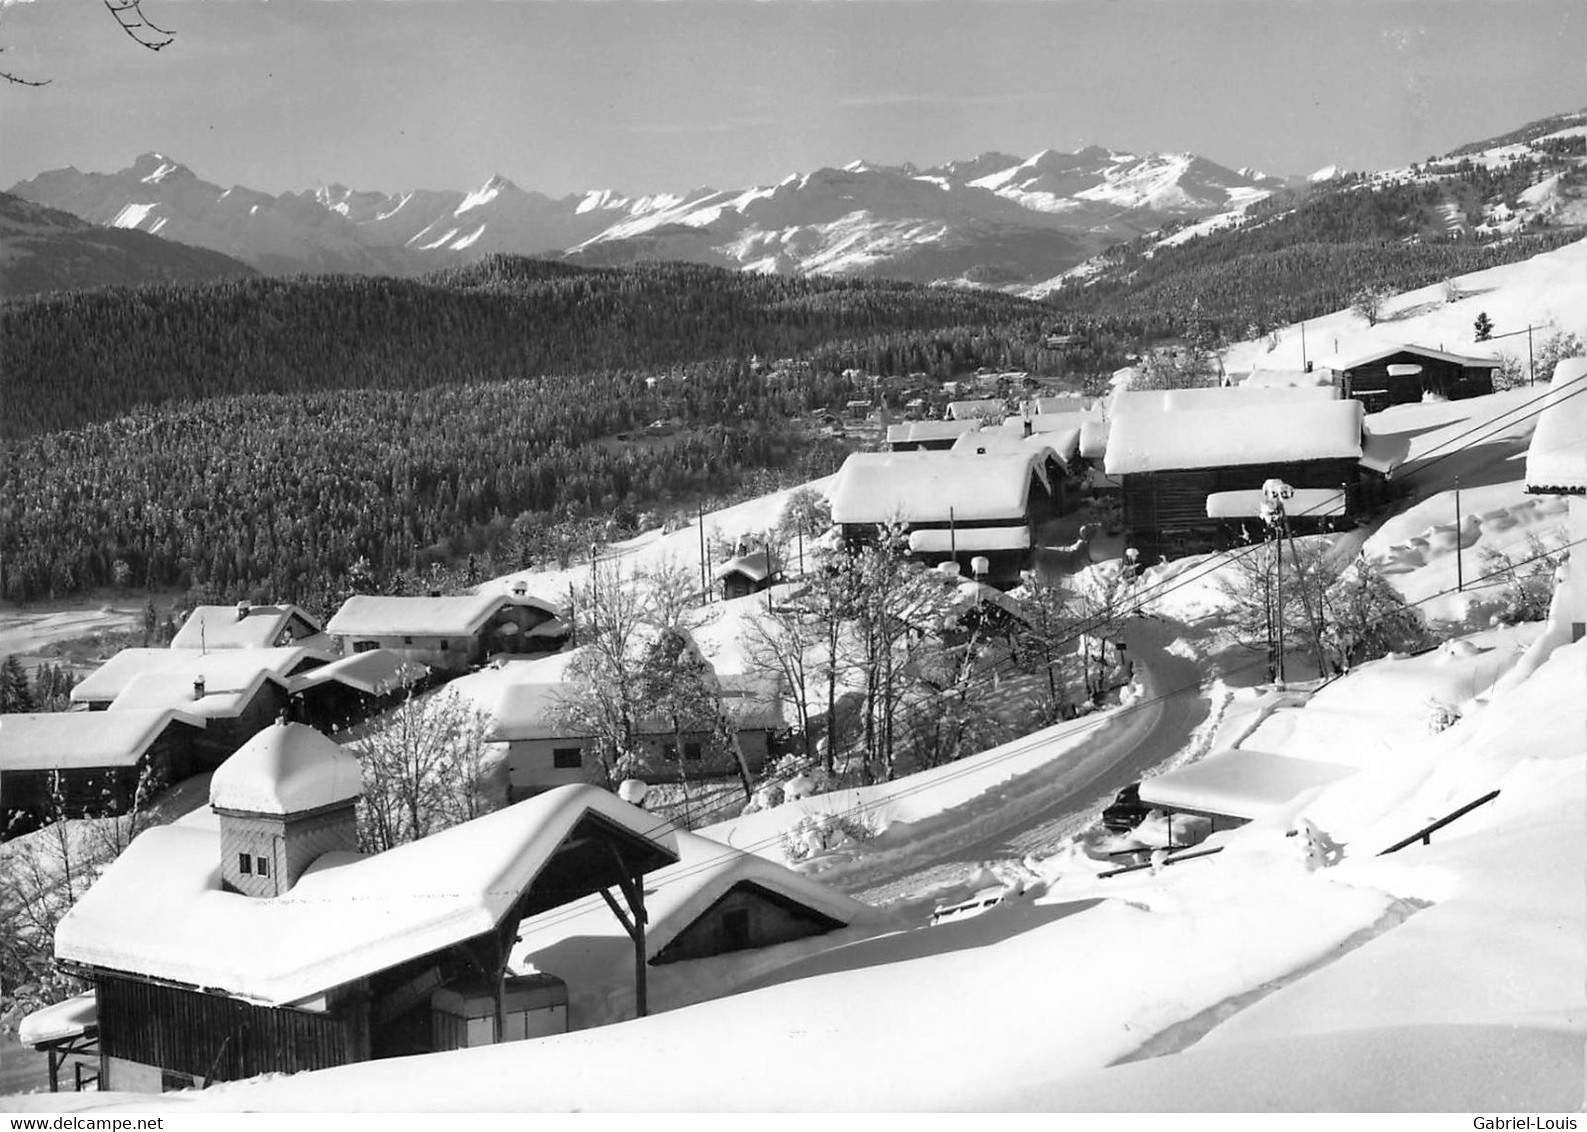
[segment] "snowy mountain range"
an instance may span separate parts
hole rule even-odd
[[[1270,194],[1285,182],[1250,171],[1236,171],[1189,154],[1141,156],[1094,147],[1071,154],[1047,150],[1027,159],[995,153],[927,169],[857,163],[787,177],[774,185],[731,190],[702,188],[679,194],[629,196],[603,190],[554,198],[522,188],[500,175],[471,191],[417,190],[391,194],[336,186],[273,195],[240,186],[223,188],[169,157],[149,152],[115,174],[56,169],[15,185],[13,194],[105,226],[129,229],[224,253],[267,273],[330,272],[414,274],[502,253],[564,254],[586,264],[620,264],[642,259],[680,259],[767,272],[878,275],[909,280],[1016,284],[1050,277],[1113,244],[1153,230],[1167,222],[1220,213]]]

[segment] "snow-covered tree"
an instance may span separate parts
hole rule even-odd
[[[1376,565],[1360,555],[1329,588],[1324,597],[1324,642],[1343,669],[1398,651],[1412,651],[1428,644],[1431,639],[1424,617],[1393,588]]]

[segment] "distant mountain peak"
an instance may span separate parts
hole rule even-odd
[[[173,176],[196,179],[191,169],[157,152],[150,152],[138,155],[129,171],[140,181],[147,184],[158,184]]]

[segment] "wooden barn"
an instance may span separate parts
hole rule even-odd
[[[0,716],[0,836],[23,832],[51,819],[125,813],[133,807],[142,783],[146,796],[201,769],[196,740],[207,723],[203,717],[168,709],[135,709],[112,712],[17,713]]]
[[[1019,573],[1030,566],[1034,527],[1057,513],[1057,492],[1045,469],[1046,448],[1032,445],[1027,451],[978,454],[953,452],[858,453],[848,456],[831,491],[831,514],[851,550],[876,541],[884,529],[901,529],[913,557],[928,565],[955,560],[966,574],[973,574],[977,557],[987,559],[987,581],[1007,588],[1019,584]]]
[[[594,787],[566,787],[383,853],[359,855],[354,807],[361,788],[358,762],[303,724],[281,724],[262,733],[214,775],[210,808],[140,835],[63,918],[54,937],[57,961],[93,985],[101,1062],[100,1089],[151,1092],[522,1038],[554,1028],[558,991],[551,980],[507,971],[520,920],[604,891],[627,926],[645,923],[645,874],[678,860],[672,838],[646,812]],[[630,968],[638,979],[647,968],[637,960]]]
[[[1297,492],[1286,506],[1290,532],[1300,534],[1349,527],[1363,508],[1360,487],[1364,409],[1358,401],[1310,398],[1288,401],[1259,398],[1255,404],[1242,403],[1243,392],[1231,389],[1190,391],[1226,394],[1216,409],[1173,409],[1165,398],[1137,400],[1119,409],[1112,421],[1104,467],[1108,475],[1121,480],[1122,517],[1129,546],[1141,552],[1142,562],[1218,550],[1266,536],[1259,514],[1262,489],[1268,479],[1281,479]]]
[[[680,831],[673,834],[679,861],[646,876],[648,923],[645,941],[651,1009],[670,1009],[696,1002],[702,993],[720,994],[720,987],[776,969],[779,946],[826,935],[833,947],[874,931],[884,921],[881,912],[777,863],[696,834]],[[542,971],[555,976],[569,988],[569,1028],[581,1029],[634,1017],[634,1002],[625,990],[631,981],[632,950],[627,937],[601,904],[587,903],[523,921],[509,967],[510,972]],[[800,950],[785,949],[783,963],[804,955],[809,945]]]
[[[1358,355],[1327,363],[1346,397],[1360,401],[1368,412],[1377,412],[1391,405],[1419,402],[1429,395],[1455,400],[1485,395],[1494,392],[1493,375],[1501,363],[1489,358],[1471,357],[1411,344],[1378,347]]]
[[[384,648],[409,661],[423,664],[442,672],[458,672],[477,665],[492,656],[532,655],[556,651],[565,644],[570,633],[566,613],[558,604],[526,594],[521,584],[511,593],[418,597],[358,595],[349,598],[325,626],[344,655]]]

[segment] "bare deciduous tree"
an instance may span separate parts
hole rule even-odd
[[[104,6],[124,32],[140,46],[152,51],[159,51],[174,42],[174,32],[162,28],[152,22],[142,10],[142,0],[102,0]],[[0,69],[0,79],[15,85],[34,87],[40,87],[51,83],[50,79],[30,79],[6,69]],[[0,4],[0,11],[4,11],[4,6]],[[6,49],[0,46],[0,53]]]

